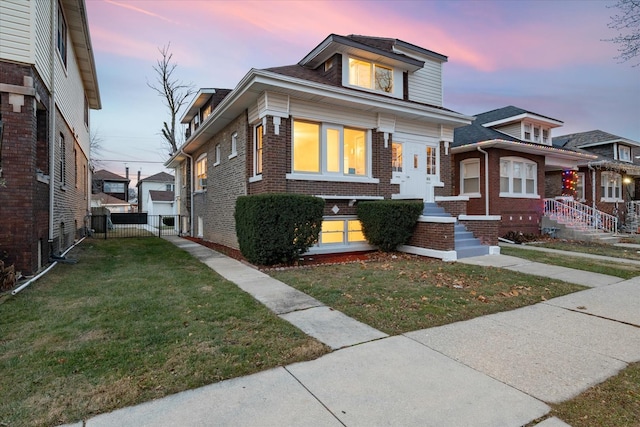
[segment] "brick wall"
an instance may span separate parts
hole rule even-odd
[[[445,251],[449,251],[454,250],[455,244],[454,239],[454,223],[438,223],[418,222],[415,228],[412,236],[408,243],[409,246]]]
[[[450,154],[446,154],[445,143],[441,142],[439,147],[440,163],[440,178],[444,185],[443,187],[436,187],[434,192],[435,196],[449,196],[454,195],[452,161],[453,156]]]
[[[553,198],[557,196],[561,196],[563,191],[562,184],[562,171],[553,171],[545,173],[545,187],[544,198]]]
[[[498,241],[500,225],[500,221],[478,220],[464,220],[459,222],[467,227],[467,230],[473,233],[475,237],[479,239],[483,245],[488,245],[497,246],[499,242]]]
[[[17,270],[26,275],[34,274],[38,268],[38,243],[41,242],[41,254],[44,264],[48,258],[48,185],[38,181],[36,171],[38,167],[45,172],[48,164],[48,153],[46,141],[48,122],[47,111],[37,113],[37,106],[33,96],[23,96],[23,104],[18,112],[14,112],[14,106],[9,103],[9,94],[3,91],[0,95],[0,114],[4,127],[4,134],[2,148],[2,160],[3,176],[6,186],[0,189],[0,258],[9,264],[15,264]],[[25,76],[33,79],[33,85],[44,106],[48,105],[48,95],[37,75],[29,66],[0,62],[0,82],[23,87]]]
[[[246,165],[246,155],[248,136],[247,114],[243,113],[217,134],[208,143],[208,182],[204,212],[199,211],[204,218],[204,239],[236,249],[239,247],[237,240],[234,216],[236,199],[241,195],[247,194],[247,179],[245,175]],[[233,133],[237,133],[237,155],[231,158],[231,141]],[[221,160],[219,165],[214,166],[215,158],[215,148],[219,143],[221,150]]]
[[[467,214],[467,200],[454,200],[452,201],[438,201],[436,204],[443,208],[446,212],[455,217],[462,215]]]

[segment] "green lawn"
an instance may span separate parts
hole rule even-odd
[[[515,256],[532,261],[578,269],[628,279],[638,276],[640,276],[640,265],[617,263],[606,260],[589,259],[589,258],[571,256],[571,252],[567,252],[567,254],[561,254],[538,251],[524,248],[510,247],[501,247],[501,254]],[[584,252],[587,247],[579,244],[573,244],[572,246],[568,246],[563,250],[576,252]],[[609,256],[616,256],[610,254]]]
[[[390,334],[396,334],[436,326],[529,305],[551,298],[584,289],[580,286],[559,281],[522,274],[502,269],[468,265],[459,263],[446,263],[436,260],[408,255],[378,256],[380,260],[351,264],[317,266],[310,269],[293,269],[269,272],[272,276],[312,296],[326,304],[366,324]]]
[[[326,347],[280,319],[251,297],[169,242],[155,238],[131,239],[85,240],[67,256],[79,259],[76,265],[58,265],[51,272],[14,297],[4,294],[0,301],[0,426],[58,425],[222,380],[297,361],[313,359],[329,351]]]
[[[555,240],[550,240],[542,243],[538,243],[530,246],[551,248],[565,251],[586,253],[605,256],[629,259],[634,260],[640,260],[640,249],[624,247],[594,242],[566,242]]]

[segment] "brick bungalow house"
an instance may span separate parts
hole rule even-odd
[[[234,219],[235,202],[238,196],[265,193],[296,193],[313,195],[325,200],[324,219],[319,241],[309,253],[337,253],[372,249],[365,240],[355,211],[358,201],[398,198],[421,199],[428,203],[465,205],[452,196],[450,149],[455,128],[471,124],[472,118],[443,107],[442,76],[446,56],[397,39],[331,34],[295,65],[250,71],[234,89],[201,89],[181,121],[188,126],[186,143],[164,164],[176,170],[176,198],[178,213],[183,216],[182,230],[190,230],[192,235],[232,248],[238,248]],[[457,259],[454,239],[455,217],[427,214],[426,209],[412,241],[403,250],[446,259]],[[497,244],[494,220],[485,241]],[[455,214],[464,213],[464,206],[458,206]],[[482,229],[483,221],[474,222]]]
[[[90,205],[91,184],[89,162],[90,137],[89,109],[101,109],[98,84],[84,0],[61,0],[57,1],[0,1],[0,258],[26,275],[34,274],[47,263],[50,255],[60,253],[70,246],[83,232]]]
[[[594,155],[595,159],[579,162],[574,178],[576,182],[575,190],[571,195],[578,201],[609,214],[616,213],[622,227],[628,231],[637,232],[640,213],[640,163],[634,154],[640,147],[640,142],[635,141],[599,130],[583,132],[554,137],[553,142],[554,146]],[[563,194],[562,184],[563,178],[560,173],[547,174],[547,198]]]
[[[499,235],[503,236],[510,231],[539,235],[544,209],[544,197],[562,196],[562,189],[552,194],[545,194],[545,175],[560,176],[563,171],[578,171],[578,165],[596,160],[596,155],[566,149],[552,145],[552,131],[562,126],[562,121],[513,106],[508,106],[477,115],[472,124],[455,129],[451,152],[454,194],[468,198],[467,213],[477,215],[496,215],[501,217]]]

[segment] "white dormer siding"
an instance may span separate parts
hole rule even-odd
[[[438,62],[426,60],[424,68],[413,73],[409,73],[408,78],[408,88],[409,100],[438,106],[443,106],[442,77],[442,64]]]
[[[3,0],[0,4],[0,50],[2,59],[23,63],[32,64],[34,61],[34,56],[32,40],[33,28],[31,18],[34,7],[34,2],[29,2],[9,0]]]

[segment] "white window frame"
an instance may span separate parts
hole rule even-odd
[[[221,148],[220,144],[216,144],[215,149],[215,161],[213,165],[215,167],[219,165],[221,161]]]
[[[195,163],[195,174],[196,178],[194,188],[196,192],[206,191],[206,185],[202,187],[201,180],[207,180],[207,154],[203,152],[197,159]]]
[[[508,171],[509,185],[508,183],[509,191],[503,192],[500,185],[500,192],[498,196],[508,198],[532,198],[539,199],[540,195],[537,193],[538,189],[538,181],[537,177],[538,171],[538,167],[537,163],[525,158],[517,157],[508,157],[501,157],[499,169],[500,177],[500,183],[505,176],[502,173],[503,168],[502,166],[503,162],[508,163]],[[514,163],[522,164],[522,192],[514,192]],[[533,182],[534,193],[527,193],[526,191],[528,178],[526,176],[527,165],[534,165]]]
[[[631,153],[631,148],[628,146],[622,145],[618,145],[618,159],[619,161],[628,162],[632,162]]]
[[[623,191],[622,180],[622,175],[619,173],[611,171],[601,171],[601,181],[600,186],[602,194],[601,199],[602,202],[623,202],[622,191]],[[616,195],[616,188],[617,190],[617,198]]]
[[[292,149],[290,170],[293,172],[286,174],[286,179],[301,180],[331,181],[354,182],[379,183],[379,179],[372,177],[372,139],[370,130],[351,126],[333,124],[294,118],[291,123]],[[296,121],[319,124],[320,133],[320,159],[319,172],[306,172],[302,171],[298,172],[294,170],[295,150],[293,141],[294,133],[294,126]],[[344,170],[344,133],[345,129],[350,129],[364,132],[365,138],[365,173],[361,175],[349,174]],[[327,131],[330,129],[339,131],[339,170],[336,172],[328,172]]]
[[[359,221],[357,216],[335,216],[330,217],[323,217],[323,224],[326,222],[343,222],[342,237],[342,242],[330,242],[326,243],[322,241],[322,229],[320,231],[317,244],[315,246],[320,248],[325,247],[342,247],[367,243],[366,239],[363,233],[363,239],[359,240],[350,240],[349,231],[349,221]],[[360,229],[360,233],[362,230],[362,224],[360,224]]]
[[[544,145],[551,145],[551,127],[541,125],[536,123],[528,122],[522,122],[522,139],[525,141],[532,142]]]
[[[67,65],[68,53],[68,26],[67,21],[62,8],[61,1],[59,0],[57,3],[58,11],[57,18],[56,41],[56,45],[58,53],[63,64],[66,70]]]
[[[576,193],[576,197],[578,201],[584,201],[586,200],[585,193],[585,173],[583,172],[578,172],[577,175]]]
[[[481,197],[481,170],[480,159],[476,158],[466,159],[460,162],[460,195],[469,196],[467,197],[477,198]],[[478,192],[466,192],[465,185],[465,179],[478,179]],[[465,177],[465,173],[468,165],[472,164],[476,164],[478,172],[477,177],[473,176],[469,177]]]
[[[249,182],[254,182],[262,180],[263,165],[264,145],[264,136],[265,128],[262,121],[254,126],[253,131],[253,175],[249,180]],[[261,143],[260,149],[258,149],[258,139],[259,135]],[[260,151],[260,160],[259,162],[258,155],[258,151]]]
[[[349,56],[345,55],[345,62],[343,62],[343,78],[344,85],[360,89],[363,89],[377,93],[380,93],[397,96],[398,90],[398,84],[401,84],[401,80],[397,75],[396,70],[391,66],[374,62],[370,60],[361,58],[354,56]],[[351,83],[351,70],[350,61],[357,61],[369,64],[369,77],[370,85],[359,84],[358,82]],[[378,89],[376,87],[376,68],[389,70],[391,77],[391,85],[390,90]]]
[[[234,132],[231,136],[231,154],[227,157],[230,159],[231,159],[237,156],[237,132]]]

